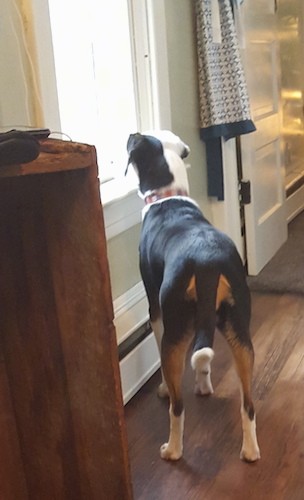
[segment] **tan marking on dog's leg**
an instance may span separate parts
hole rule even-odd
[[[183,442],[184,424],[185,412],[183,411],[180,416],[175,416],[172,410],[172,406],[170,405],[169,413],[170,417],[170,432],[169,439],[168,443],[163,444],[160,449],[161,458],[168,460],[177,460],[181,458],[183,450]]]
[[[216,300],[216,310],[220,306],[221,302],[225,301],[233,305],[234,301],[231,292],[231,287],[224,275],[220,275],[217,291]],[[192,300],[197,301],[196,282],[195,276],[192,276],[189,281],[188,285],[186,289],[185,298],[187,300]]]
[[[170,432],[168,442],[161,446],[160,452],[162,458],[169,460],[177,460],[182,456],[183,448],[184,413],[182,397],[182,378],[184,370],[185,360],[186,354],[193,335],[186,335],[188,336],[176,345],[162,343],[162,360],[164,373],[169,391],[170,401],[170,408],[169,412],[170,422]]]
[[[192,276],[190,279],[186,290],[185,297],[186,300],[192,300],[197,301],[196,286],[196,281],[195,276]]]
[[[240,380],[241,400],[241,412],[243,436],[243,441],[240,456],[241,459],[250,462],[254,462],[260,458],[260,452],[257,440],[256,431],[256,422],[253,404],[251,394],[251,389],[254,357],[253,350],[239,343],[234,331],[230,329],[229,331],[225,332],[225,336],[228,342],[231,347],[235,362],[237,372]]]
[[[151,327],[154,333],[158,348],[160,354],[161,356],[161,345],[163,334],[164,329],[163,324],[163,322],[161,318],[159,318],[155,321],[151,322]],[[158,389],[157,393],[160,398],[165,398],[169,396],[169,393],[166,381],[165,380],[162,369],[161,368],[162,380],[162,381],[159,386]]]
[[[217,291],[216,302],[216,309],[218,309],[220,305],[223,301],[225,301],[233,305],[234,301],[231,293],[231,289],[230,285],[224,275],[220,275]]]
[[[195,393],[199,395],[208,395],[214,393],[211,380],[211,362],[214,356],[214,351],[210,348],[206,347],[197,351],[192,355],[191,360],[191,365],[196,374],[195,383]]]

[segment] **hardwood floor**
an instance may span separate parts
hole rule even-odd
[[[252,464],[242,462],[239,458],[241,439],[240,405],[238,384],[229,349],[220,335],[216,336],[212,376],[214,395],[204,398],[195,396],[193,392],[194,378],[188,362],[184,382],[185,403],[186,413],[183,458],[175,463],[163,461],[159,455],[159,446],[167,440],[169,430],[168,411],[168,402],[159,399],[155,392],[160,379],[159,373],[155,374],[139,393],[130,401],[125,410],[127,424],[134,496],[134,500],[192,500],[196,499],[213,500],[304,500],[304,296],[259,294],[253,293],[251,331],[256,354],[254,374],[254,397],[257,415],[257,432],[262,457],[259,462]]]

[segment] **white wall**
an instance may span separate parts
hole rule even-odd
[[[171,97],[172,129],[189,144],[191,151],[189,158],[192,170],[188,170],[191,194],[199,203],[207,219],[212,219],[210,200],[207,195],[206,166],[204,145],[199,137],[199,102],[197,70],[196,35],[195,28],[194,3],[182,0],[165,0],[166,14],[167,37],[168,53],[170,96]]]

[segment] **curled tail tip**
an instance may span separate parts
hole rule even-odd
[[[204,367],[212,361],[214,356],[214,352],[212,348],[206,347],[203,348],[198,350],[192,354],[191,359],[191,365],[193,369],[193,370],[204,369]]]

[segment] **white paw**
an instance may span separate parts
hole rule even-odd
[[[248,416],[247,412],[242,408],[241,408],[243,435],[242,450],[241,448],[240,458],[245,461],[250,462],[254,462],[260,459],[260,452],[257,439],[256,432],[256,422],[255,417],[251,420]]]
[[[199,350],[193,353],[191,359],[191,364],[192,368],[196,371],[197,370],[201,371],[208,370],[210,369],[210,365],[214,357],[214,353],[213,349],[207,347]]]
[[[161,446],[160,450],[160,454],[162,459],[175,461],[180,459],[182,455],[182,449],[174,449],[170,448],[169,443],[165,443]]]
[[[165,382],[162,382],[159,386],[157,392],[158,396],[161,398],[165,398],[169,397],[169,393],[168,388]]]
[[[213,389],[211,381],[211,362],[214,356],[214,351],[210,348],[202,348],[194,353],[191,358],[191,363],[192,367],[195,371],[196,375],[195,386],[194,392],[198,395],[206,395],[213,394]]]
[[[261,458],[260,451],[258,447],[253,447],[246,449],[243,447],[241,451],[240,456],[241,460],[243,460],[247,462],[254,462],[260,459]]]

